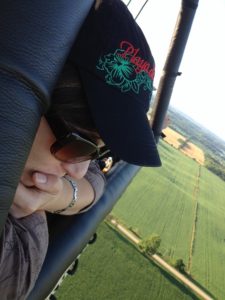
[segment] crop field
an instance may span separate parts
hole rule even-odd
[[[225,223],[225,183],[206,169],[203,168],[202,171],[199,190],[198,201],[199,204],[198,209],[198,217],[196,231],[196,236],[193,255],[193,259],[191,271],[192,275],[201,282],[201,284],[213,293],[220,299],[225,299]]]
[[[199,299],[181,284],[168,274],[152,263],[146,258],[131,244],[119,234],[104,223],[98,228],[98,238],[95,244],[89,246],[81,256],[79,260],[78,272],[73,276],[66,278],[56,295],[58,300],[110,300],[172,300],[188,300],[195,299]]]
[[[166,135],[164,139],[167,143],[171,145],[175,148],[178,149],[186,155],[192,158],[193,158],[202,165],[204,164],[204,159],[205,161],[203,150],[198,147],[189,141],[188,140],[185,136],[183,136],[177,132],[172,129],[168,127],[163,130],[163,133]]]
[[[172,258],[177,258],[182,257],[186,262],[188,259],[192,233],[192,226],[194,219],[194,214],[195,202],[193,198],[193,189],[195,185],[199,169],[199,165],[194,161],[183,155],[177,150],[176,150],[164,143],[160,146],[160,152],[163,163],[163,167],[159,168],[142,168],[115,207],[112,213],[128,226],[130,226],[134,229],[138,229],[140,235],[143,239],[152,233],[160,234],[162,241],[161,248],[165,251],[164,255],[168,255]]]
[[[225,183],[219,178],[197,163],[193,160],[185,156],[175,149],[161,141],[159,149],[163,164],[163,168],[142,168],[125,192],[113,210],[112,214],[128,227],[132,227],[143,238],[144,238],[154,233],[159,234],[162,240],[160,251],[165,258],[169,257],[173,259],[182,258],[194,279],[207,289],[218,299],[225,299],[225,223]]]

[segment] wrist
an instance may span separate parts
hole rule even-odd
[[[65,212],[71,208],[74,207],[78,199],[77,193],[78,191],[77,185],[75,181],[70,177],[66,175],[66,176],[62,177],[67,181],[68,184],[69,182],[70,190],[72,187],[72,197],[69,203],[65,206],[64,207],[53,211],[53,213],[58,214],[64,213]]]

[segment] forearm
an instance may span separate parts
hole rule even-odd
[[[93,161],[90,165],[90,166],[87,173],[84,178],[87,180],[92,187],[94,192],[94,199],[90,206],[85,208],[85,207],[79,212],[84,212],[91,208],[100,198],[104,192],[105,188],[106,180],[105,176],[101,170],[97,162],[95,161]]]

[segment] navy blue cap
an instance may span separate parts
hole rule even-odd
[[[79,70],[84,88],[94,121],[104,142],[113,152],[123,160],[136,165],[145,166],[160,166],[161,163],[153,133],[146,115],[148,110],[153,89],[153,82],[155,66],[153,57],[147,42],[140,28],[135,21],[124,3],[119,0],[103,0],[98,9],[93,6],[88,15],[80,31],[70,54],[69,59]]]

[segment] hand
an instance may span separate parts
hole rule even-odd
[[[19,218],[24,217],[31,214],[36,211],[44,210],[49,211],[54,211],[66,207],[72,198],[72,189],[70,185],[63,177],[61,178],[54,175],[44,174],[45,173],[34,172],[32,176],[33,183],[33,187],[26,187],[21,181],[17,188],[13,203],[10,209],[10,212],[14,217]]]

